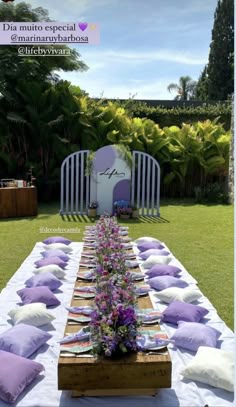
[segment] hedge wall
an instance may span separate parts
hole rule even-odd
[[[180,126],[184,123],[191,123],[199,121],[204,121],[208,119],[212,121],[218,118],[218,122],[222,124],[226,131],[230,129],[231,115],[232,106],[231,103],[221,103],[214,105],[210,105],[206,104],[202,106],[194,107],[193,106],[181,108],[180,107],[166,108],[159,106],[155,107],[149,106],[145,103],[140,102],[133,100],[128,100],[124,102],[116,101],[119,103],[124,107],[125,107],[130,116],[143,118],[145,117],[152,120],[156,123],[162,128],[167,126],[167,127],[175,125]]]

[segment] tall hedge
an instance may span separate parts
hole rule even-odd
[[[218,104],[214,105],[207,104],[202,106],[192,107],[187,107],[179,108],[181,107],[166,108],[159,106],[155,107],[149,106],[145,103],[139,102],[134,101],[136,100],[129,100],[125,102],[120,102],[120,104],[124,106],[129,115],[133,117],[147,118],[152,120],[161,127],[168,127],[173,125],[180,126],[184,123],[188,123],[190,124],[199,121],[204,121],[208,119],[212,121],[217,118],[219,122],[223,124],[223,126],[226,131],[230,129],[231,117],[231,103]]]

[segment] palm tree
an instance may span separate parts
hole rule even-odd
[[[195,93],[197,82],[192,80],[193,79],[189,76],[181,76],[178,84],[174,83],[170,83],[167,88],[169,92],[173,91],[177,92],[177,96],[173,99],[176,100],[190,100],[194,98],[195,97]]]

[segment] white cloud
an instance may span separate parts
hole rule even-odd
[[[192,65],[200,65],[206,62],[207,57],[197,56],[194,54],[190,54],[186,52],[164,49],[156,51],[139,51],[135,52],[127,50],[123,51],[106,51],[104,54],[105,57],[109,59],[117,59],[122,60],[128,62],[132,61],[136,63],[148,63],[156,61],[174,62],[183,64]]]
[[[119,50],[115,51],[111,49],[95,51],[85,50],[84,51],[80,49],[80,52],[84,61],[92,68],[94,64],[99,64],[101,68],[110,64],[114,65],[118,61],[120,65],[123,64],[142,64],[150,63],[158,61],[169,62],[188,65],[204,65],[207,61],[207,55],[196,55],[196,51],[192,54],[188,52],[172,50],[170,49],[164,49],[149,51],[141,50],[137,51],[129,50]]]
[[[200,72],[198,65],[204,65],[208,57],[199,56],[170,50],[148,51],[115,51],[107,49],[98,51],[98,48],[89,49],[88,48],[81,52],[81,58],[89,67],[89,71],[81,73],[77,72],[68,73],[60,72],[60,76],[64,79],[71,81],[72,84],[77,85],[88,92],[91,97],[100,97],[103,92],[105,97],[110,98],[127,98],[135,94],[137,99],[173,99],[175,95],[168,92],[166,87],[172,82],[178,82],[179,76],[185,73],[186,69],[193,78],[191,71]],[[158,69],[158,63],[156,69],[153,67],[158,60],[168,64],[177,62],[180,66],[179,70],[184,72],[178,75],[177,71],[165,75],[165,68]],[[148,70],[151,74],[145,74],[145,68],[149,63]],[[192,70],[187,66],[193,65]],[[183,67],[179,64],[185,64]]]
[[[133,78],[129,80],[128,79],[122,84],[115,81],[115,77],[113,80],[108,76],[94,78],[85,78],[85,74],[67,73],[63,73],[59,75],[64,79],[71,81],[72,84],[77,85],[88,92],[91,97],[100,97],[102,96],[108,98],[128,98],[132,95],[135,95],[135,99],[172,99],[175,97],[166,90],[170,82],[178,82],[178,78],[151,80],[148,78],[139,80]]]

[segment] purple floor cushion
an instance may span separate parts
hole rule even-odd
[[[40,287],[24,288],[22,289],[17,291],[17,293],[20,297],[24,305],[28,304],[37,303],[41,303],[46,304],[46,306],[60,305],[60,301],[58,299],[47,286],[38,286]]]
[[[58,266],[64,270],[67,265],[68,264],[61,259],[62,258],[51,256],[53,257],[47,257],[43,259],[39,260],[34,263],[37,268],[38,268],[53,264]]]
[[[153,242],[162,243],[157,239],[152,237],[148,237],[144,236],[146,237],[141,237],[135,240],[134,243],[137,245],[142,244],[148,242]]]
[[[0,349],[14,354],[28,358],[35,352],[52,337],[52,335],[36,327],[24,324],[17,324],[11,328],[1,334],[0,335]]]
[[[175,287],[184,288],[188,286],[188,284],[184,281],[178,278],[166,275],[167,276],[160,276],[154,277],[148,280],[147,282],[150,286],[152,288],[158,291],[161,291],[167,288],[171,287]]]
[[[177,325],[178,321],[193,322],[199,322],[203,317],[207,315],[209,311],[203,307],[183,302],[177,301],[173,301],[164,311],[162,314],[162,321],[164,322],[168,322]]]
[[[138,245],[137,247],[139,251],[143,252],[150,249],[160,249],[158,250],[164,249],[164,247],[161,243],[153,241],[148,241],[150,242],[146,242]]]
[[[170,339],[175,341],[175,346],[184,348],[194,352],[198,350],[199,346],[217,347],[217,341],[221,334],[221,332],[210,326],[205,325],[201,323],[178,321],[178,328]]]
[[[49,272],[44,272],[46,273],[40,273],[31,277],[25,281],[25,285],[29,288],[41,286],[46,286],[52,291],[57,290],[60,286],[61,288],[62,283],[53,273]]]
[[[175,266],[169,265],[156,264],[144,273],[150,278],[158,276],[167,275],[169,275],[175,277],[178,273],[182,272],[180,271],[182,270]]]
[[[50,237],[44,240],[43,243],[45,244],[62,243],[68,245],[72,242],[72,241],[61,236],[54,236]]]
[[[42,364],[8,352],[0,350],[0,399],[8,403],[12,404],[16,401],[19,396],[32,381],[44,370],[44,366]]]

